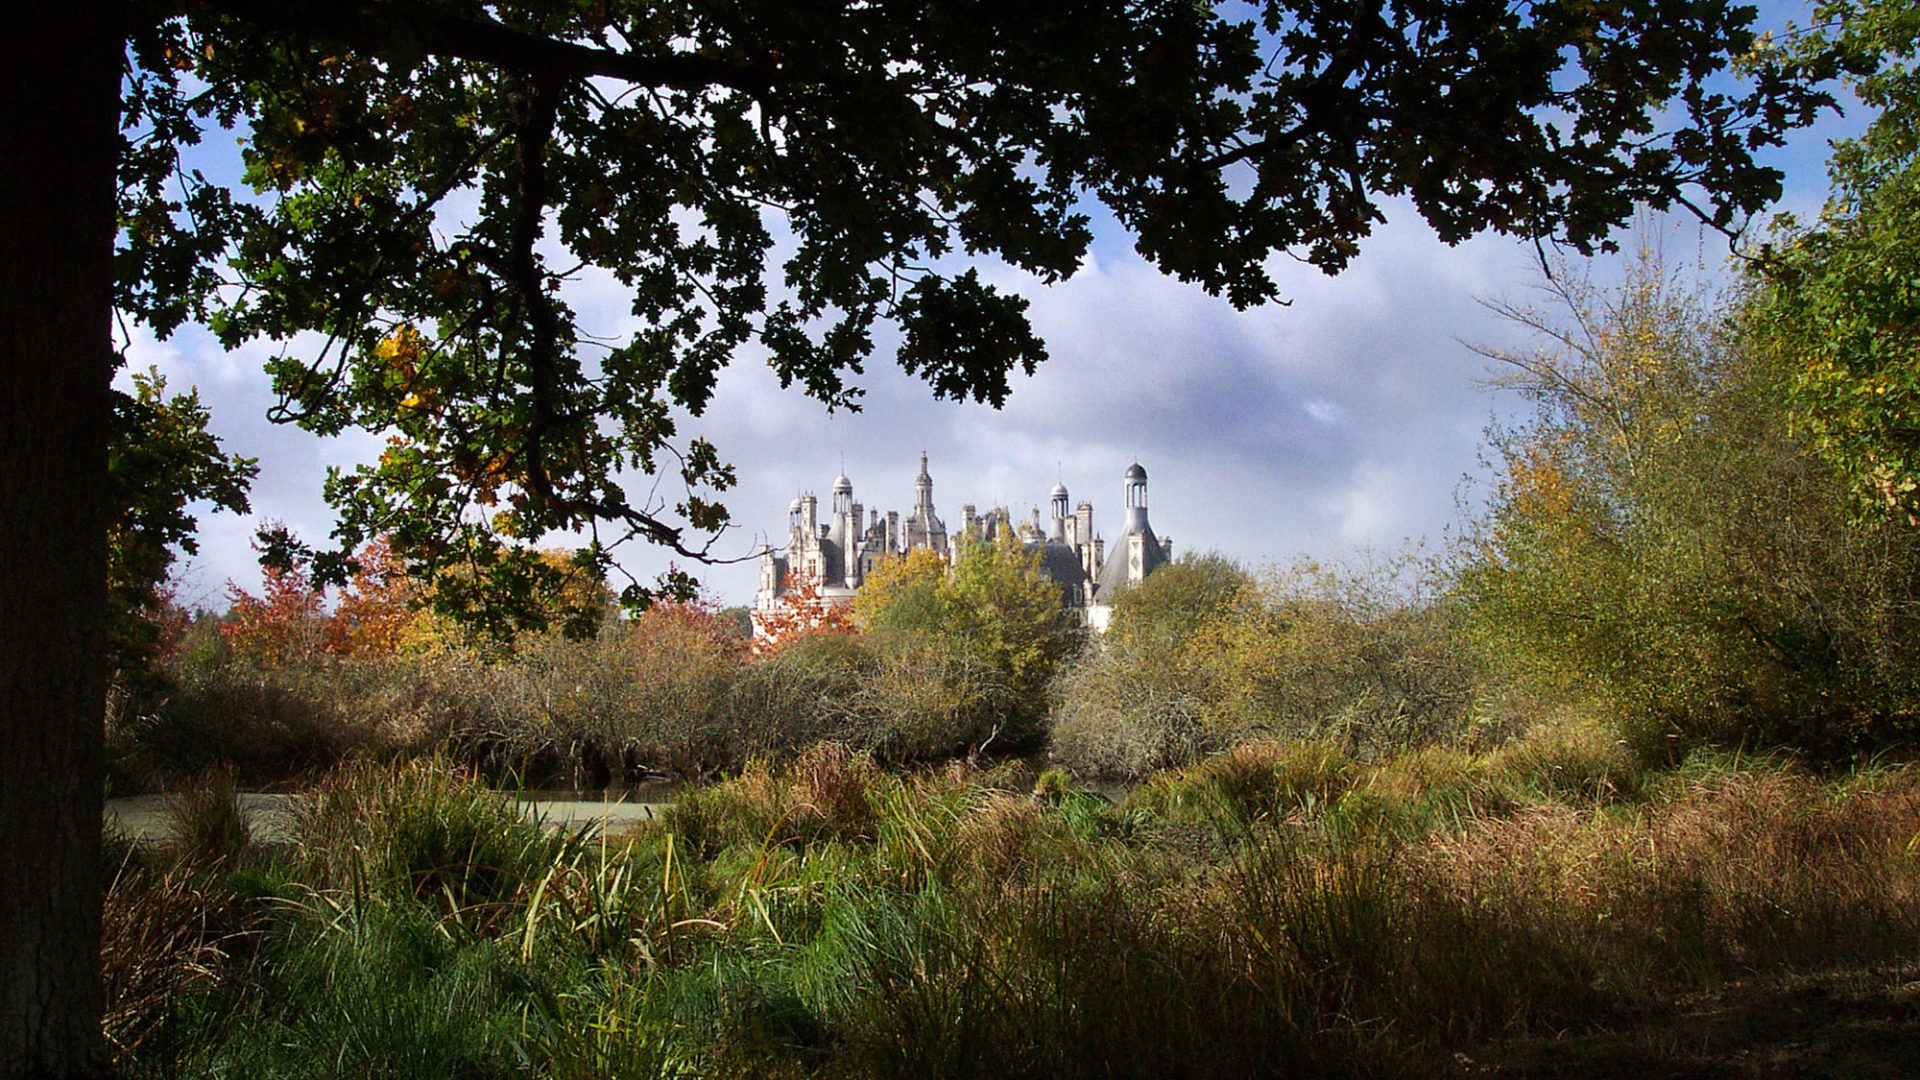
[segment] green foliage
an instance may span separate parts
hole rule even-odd
[[[1774,239],[1779,248],[1762,263],[1761,296],[1753,311],[1756,346],[1777,354],[1790,379],[1785,389],[1815,449],[1845,477],[1862,513],[1912,523],[1920,509],[1920,382],[1920,357],[1912,345],[1920,320],[1920,232],[1920,176],[1911,166],[1883,177],[1812,229],[1783,228]]]
[[[177,552],[197,554],[196,523],[188,505],[201,501],[237,514],[248,513],[247,488],[257,471],[255,460],[222,453],[218,440],[207,431],[208,416],[195,390],[167,397],[165,381],[156,370],[132,375],[133,394],[115,392],[112,437],[108,465],[115,516],[109,531],[109,660],[124,682],[145,681],[163,648],[165,608],[171,599],[165,586]]]
[[[130,19],[122,100],[117,306],[162,334],[203,319],[227,345],[316,333],[330,343],[323,355],[273,358],[277,418],[329,434],[357,426],[388,438],[379,462],[330,478],[341,548],[313,555],[320,584],[344,581],[353,549],[380,533],[414,566],[461,562],[493,586],[472,591],[463,610],[487,626],[511,625],[540,573],[526,546],[599,523],[698,556],[727,518],[720,499],[736,477],[711,443],[683,435],[676,407],[700,415],[726,362],[751,344],[787,383],[834,407],[851,405],[883,321],[899,324],[897,361],[943,397],[1003,403],[1011,375],[1045,359],[1021,298],[944,257],[996,257],[1051,283],[1077,268],[1093,237],[1083,205],[1097,199],[1156,265],[1244,307],[1278,297],[1267,258],[1288,250],[1331,272],[1345,267],[1380,216],[1379,199],[1405,195],[1448,241],[1489,229],[1593,249],[1641,203],[1696,205],[1722,226],[1777,194],[1778,175],[1751,155],[1812,118],[1828,97],[1764,61],[1746,92],[1707,89],[1752,43],[1748,7],[1663,0],[1633,11],[1559,1],[1518,13],[1486,0],[1454,0],[1428,10],[1355,13],[1337,5],[1239,7],[1184,3],[998,11],[992,19],[961,18],[943,8],[799,12],[775,3],[719,11],[526,3],[466,12],[408,3],[380,14],[312,5]],[[587,358],[568,283],[594,271],[628,289],[636,333]],[[225,190],[191,167],[190,147],[214,127],[241,130],[246,193]],[[629,496],[625,470],[670,482],[665,504]],[[691,581],[677,574],[628,600],[684,594]],[[611,556],[596,540],[579,557],[600,570]],[[1650,136],[1670,108],[1685,114],[1669,133]],[[781,235],[794,241],[778,268],[767,265]]]
[[[1754,266],[1755,301],[1748,316],[1756,347],[1775,354],[1795,421],[1811,438],[1812,447],[1845,478],[1860,513],[1912,523],[1920,509],[1920,368],[1913,343],[1920,319],[1920,145],[1915,90],[1919,83],[1920,29],[1908,4],[1875,0],[1843,0],[1819,5],[1815,25],[1782,53],[1803,74],[1828,77],[1836,74],[1875,116],[1862,136],[1835,142],[1828,167],[1835,189],[1817,220],[1806,224],[1782,217]]]
[[[1735,304],[1731,323],[1645,252],[1618,291],[1595,290],[1562,273],[1553,287],[1560,313],[1514,313],[1549,334],[1549,348],[1533,355],[1504,356],[1540,409],[1532,423],[1495,440],[1507,472],[1460,586],[1479,639],[1502,669],[1550,700],[1556,693],[1598,704],[1646,752],[1669,755],[1694,740],[1842,754],[1904,736],[1920,703],[1920,666],[1910,614],[1920,577],[1920,535],[1893,521],[1850,521],[1846,480],[1812,454],[1786,403],[1795,363],[1769,344],[1767,300]]]
[[[283,930],[242,1015],[223,1042],[201,1045],[186,1064],[207,1072],[235,1071],[251,1075],[390,1078],[504,1078],[519,1075],[521,1017],[544,997],[542,991],[497,943],[456,940],[439,931],[429,910],[415,908],[389,911],[353,909],[344,926],[308,916]]]
[[[1241,836],[1257,822],[1285,819],[1291,813],[1323,811],[1348,790],[1355,781],[1356,765],[1337,745],[1315,742],[1293,743],[1249,742],[1188,768],[1157,773],[1130,795],[1127,804],[1170,819],[1207,824],[1226,834]]]
[[[1010,540],[964,544],[951,568],[931,552],[883,563],[856,599],[856,615],[884,662],[880,692],[903,700],[889,713],[911,713],[911,697],[927,695],[934,712],[953,716],[963,728],[978,728],[974,744],[997,737],[1016,747],[1034,741],[1047,708],[1048,686],[1059,666],[1080,647],[1083,635],[1072,613],[1061,605],[1059,589],[1041,570],[1038,555]]]
[[[1408,746],[1463,737],[1481,670],[1459,627],[1460,612],[1419,578],[1422,571],[1407,561],[1346,570],[1307,563],[1254,580],[1230,563],[1208,556],[1164,568],[1124,596],[1103,646],[1072,666],[1063,678],[1052,734],[1055,756],[1079,770],[1102,774],[1139,776],[1156,769],[1187,765],[1248,739],[1333,740],[1352,754],[1374,758]]]
[[[1105,638],[1110,646],[1133,651],[1150,650],[1173,651],[1211,622],[1231,612],[1254,581],[1236,562],[1212,552],[1198,556],[1188,553],[1137,584],[1122,591],[1113,603],[1112,620]]]
[[[1072,612],[1061,605],[1059,588],[1041,571],[1038,552],[1026,552],[1010,538],[1001,542],[966,544],[940,589],[943,612],[940,635],[1001,674],[1025,716],[1015,717],[1036,725],[1045,708],[1045,691],[1057,665],[1074,651],[1081,638]],[[1015,732],[1016,742],[1025,734]]]
[[[1218,694],[1203,718],[1209,727],[1232,733],[1335,740],[1356,756],[1383,757],[1400,748],[1462,736],[1481,674],[1469,643],[1460,632],[1460,612],[1450,598],[1438,592],[1431,570],[1407,558],[1342,567],[1306,562],[1269,576],[1236,618],[1214,622],[1193,644]]]
[[[909,553],[903,557],[882,559],[865,579],[854,598],[855,620],[863,631],[878,633],[931,633],[940,630],[946,615],[942,586],[949,569],[945,559],[932,549],[920,549]]]

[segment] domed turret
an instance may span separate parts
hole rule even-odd
[[[1148,528],[1147,502],[1147,472],[1139,463],[1135,462],[1124,473],[1124,497],[1125,515],[1123,528],[1127,533]]]
[[[1065,541],[1065,522],[1070,513],[1069,504],[1069,492],[1063,482],[1058,482],[1053,488],[1050,496],[1052,525],[1049,536],[1056,541]]]
[[[1148,519],[1146,470],[1136,462],[1125,471],[1125,515],[1122,534],[1106,558],[1100,571],[1095,596],[1097,602],[1110,605],[1122,589],[1143,579],[1168,560],[1165,550],[1154,533]]]

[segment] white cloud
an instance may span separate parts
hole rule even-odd
[[[1169,280],[1109,242],[1069,280],[1049,290],[1005,266],[982,271],[991,281],[1024,294],[1053,358],[1033,376],[1016,376],[1006,408],[934,402],[925,385],[896,369],[886,337],[863,377],[863,411],[831,414],[778,380],[751,348],[723,373],[706,415],[681,419],[682,435],[710,437],[739,469],[740,485],[726,497],[739,526],[714,551],[747,561],[708,569],[702,575],[727,603],[751,600],[755,535],[782,538],[789,499],[804,489],[823,495],[843,469],[868,508],[909,510],[919,452],[929,453],[939,513],[955,524],[962,504],[1041,506],[1056,478],[1096,506],[1096,526],[1110,535],[1118,520],[1122,470],[1135,459],[1148,467],[1154,526],[1185,550],[1216,549],[1251,564],[1396,546],[1404,537],[1434,541],[1458,517],[1453,497],[1463,476],[1476,473],[1480,433],[1494,410],[1514,406],[1482,392],[1487,364],[1459,341],[1501,344],[1517,337],[1475,302],[1478,296],[1515,292],[1535,273],[1532,248],[1495,237],[1447,247],[1399,206],[1347,272],[1335,279],[1291,262],[1274,264],[1292,304],[1239,312],[1197,288]],[[136,341],[134,353],[162,366],[176,386],[199,383],[229,449],[263,458],[254,509],[319,539],[330,525],[317,493],[325,465],[369,458],[380,446],[370,435],[326,441],[261,420],[270,398],[258,369],[264,347],[225,355],[201,332],[169,342]],[[210,519],[203,524],[202,579],[253,581],[250,522]],[[627,299],[612,278],[585,281],[569,298],[597,334],[631,328]],[[622,558],[642,580],[668,566],[666,554],[636,546]]]
[[[1310,417],[1324,426],[1332,427],[1339,425],[1345,416],[1345,411],[1332,402],[1322,398],[1310,398],[1303,402],[1303,407]]]

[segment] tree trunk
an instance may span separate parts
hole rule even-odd
[[[97,1076],[107,1072],[99,966],[104,688],[104,638],[109,394],[112,375],[112,259],[121,49],[112,4],[104,0],[55,0],[14,6],[7,59],[0,67],[0,1079]]]

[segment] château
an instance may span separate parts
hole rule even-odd
[[[843,474],[832,482],[830,508],[823,517],[817,496],[804,492],[790,504],[786,546],[763,546],[759,558],[759,585],[754,606],[756,633],[764,618],[782,610],[792,589],[802,581],[811,582],[819,603],[835,607],[847,606],[881,560],[927,550],[952,563],[967,543],[1011,540],[1038,554],[1040,568],[1060,588],[1063,605],[1080,613],[1088,627],[1104,632],[1114,597],[1170,560],[1171,539],[1158,537],[1148,520],[1147,471],[1136,461],[1123,474],[1124,515],[1121,532],[1111,550],[1094,529],[1094,506],[1085,500],[1073,507],[1065,483],[1057,483],[1050,494],[1050,520],[1043,525],[1039,508],[1017,526],[1004,506],[979,514],[971,503],[962,507],[957,532],[951,534],[935,509],[926,453],[915,478],[913,510],[903,519],[898,511],[870,510],[855,499],[852,481]]]

